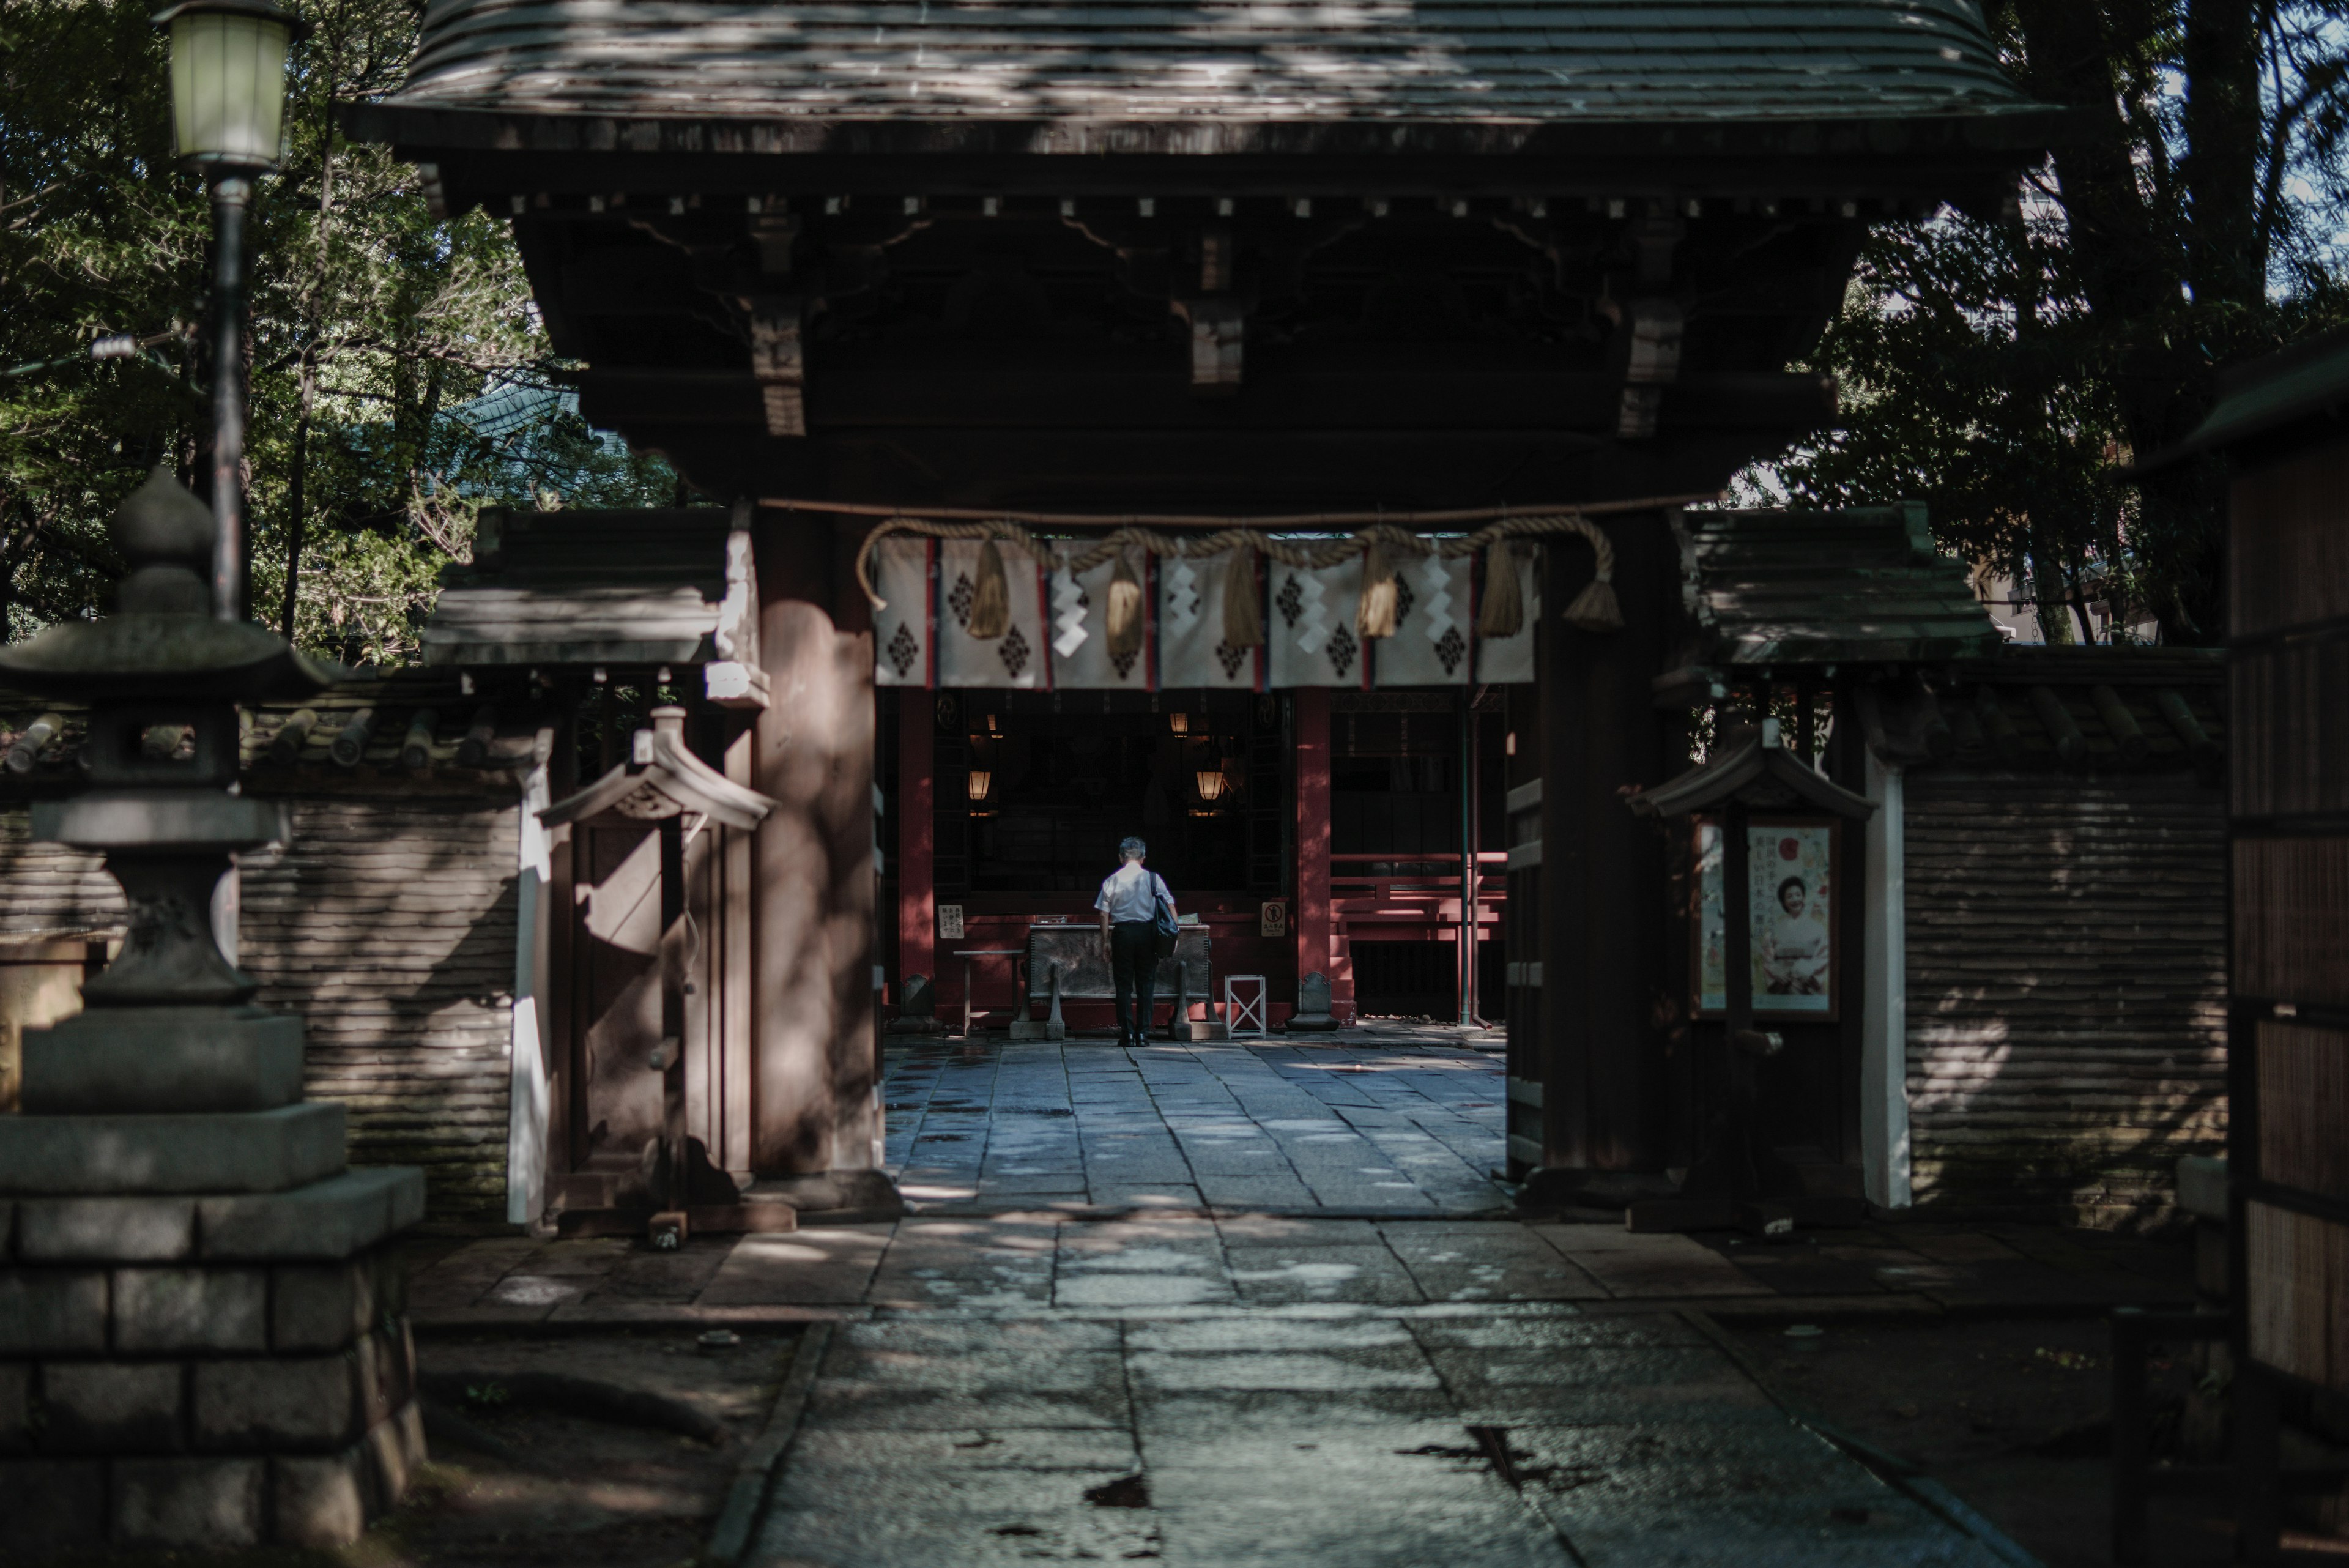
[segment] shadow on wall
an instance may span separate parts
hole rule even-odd
[[[2226,1127],[2225,825],[2218,792],[2188,779],[2002,779],[1945,775],[1911,779],[1908,826],[1908,1079],[1917,1203],[1981,1213],[2131,1230],[2168,1220],[2178,1158],[2222,1152]]]
[[[355,1164],[419,1164],[428,1174],[429,1215],[436,1220],[503,1220],[518,886],[516,805],[476,796],[455,800],[378,794],[294,800],[292,844],[244,859],[241,963],[262,983],[261,1005],[302,1015],[307,1030],[305,1092],[348,1106],[350,1158]]]

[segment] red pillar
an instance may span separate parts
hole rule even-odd
[[[1332,981],[1332,1012],[1341,1020],[1350,1020],[1352,997],[1350,964],[1340,965],[1335,950],[1333,916],[1330,887],[1331,747],[1330,692],[1324,688],[1301,688],[1294,695],[1297,824],[1296,828],[1297,861],[1293,921],[1298,977],[1318,971]]]
[[[937,981],[934,886],[935,727],[929,693],[908,690],[902,694],[900,707],[898,802],[899,818],[898,868],[898,971],[894,983],[902,989],[907,975],[921,974]]]

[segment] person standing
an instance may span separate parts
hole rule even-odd
[[[1162,901],[1171,915],[1175,906],[1164,879],[1143,867],[1148,847],[1141,838],[1127,836],[1118,846],[1123,863],[1102,883],[1095,905],[1100,913],[1103,953],[1112,970],[1121,1046],[1141,1045],[1148,1034],[1151,1021],[1156,964],[1157,909]]]

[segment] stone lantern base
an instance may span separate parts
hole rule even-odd
[[[89,698],[80,794],[33,803],[34,837],[104,852],[129,911],[122,950],[83,990],[85,1012],[23,1036],[18,1115],[0,1116],[0,1561],[110,1546],[343,1545],[398,1499],[424,1452],[410,1338],[389,1237],[423,1216],[423,1175],[415,1168],[347,1169],[343,1106],[302,1102],[302,1023],[251,1005],[259,985],[220,951],[205,912],[234,855],[288,835],[281,808],[234,791],[241,757],[236,703],[323,691],[337,678],[256,625],[211,618],[206,580],[217,533],[211,514],[160,468],[117,512],[112,534],[129,566],[111,618],[60,625],[0,650],[0,672],[29,690]]]
[[[424,1451],[401,1271],[386,1242],[423,1213],[423,1173],[412,1168],[345,1169],[342,1106],[298,1103],[266,1111],[171,1115],[31,1115],[0,1117],[0,1556],[130,1546],[344,1545],[399,1499]]]

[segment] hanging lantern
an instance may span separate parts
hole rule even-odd
[[[1170,732],[1176,734],[1187,734],[1189,731],[1189,716],[1186,712],[1177,711],[1169,714]]]
[[[1203,770],[1195,772],[1195,780],[1197,794],[1203,803],[1215,804],[1224,795],[1227,782],[1220,771]]]
[[[991,786],[992,774],[990,770],[974,769],[968,775],[968,798],[973,803],[984,803],[988,798]]]

